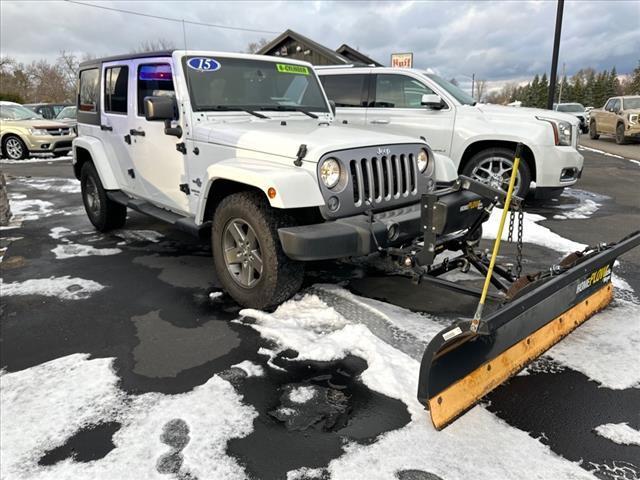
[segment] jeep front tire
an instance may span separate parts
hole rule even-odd
[[[277,232],[278,228],[294,225],[293,220],[284,212],[271,208],[262,193],[245,191],[233,194],[225,198],[218,206],[213,216],[212,235],[212,250],[216,274],[224,289],[241,305],[249,308],[264,309],[276,306],[294,295],[301,287],[304,275],[303,263],[291,260],[283,252]]]
[[[125,224],[127,212],[126,206],[120,204],[108,198],[94,165],[90,162],[86,162],[82,167],[80,176],[82,197],[86,213],[90,221],[98,231],[105,232],[114,229],[120,228]]]

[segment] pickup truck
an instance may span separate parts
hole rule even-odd
[[[425,138],[434,152],[449,156],[453,161],[457,172],[495,187],[506,189],[513,163],[513,155],[518,141],[524,145],[524,161],[520,163],[516,185],[516,194],[524,199],[533,181],[536,186],[535,195],[538,199],[559,196],[565,187],[575,184],[582,173],[583,158],[576,149],[579,125],[579,121],[575,116],[555,111],[484,104],[479,104],[469,95],[456,86],[435,74],[423,70],[407,68],[339,66],[322,66],[317,69],[330,100],[336,101],[338,121],[353,127],[379,133],[393,133]]]
[[[436,192],[436,156],[423,139],[349,128],[333,121],[334,111],[311,64],[275,57],[216,52],[175,50],[96,59],[80,64],[77,103],[78,136],[73,143],[73,169],[79,180],[87,217],[99,232],[123,227],[129,208],[157,218],[193,234],[210,236],[216,278],[239,304],[254,308],[270,308],[294,295],[303,283],[304,262],[366,255],[385,250],[396,253],[409,249],[403,263],[413,265],[413,252],[423,247],[419,264],[429,267],[439,250],[461,250],[478,241],[481,226],[501,192],[469,179],[453,178],[454,188]]]
[[[633,139],[640,140],[640,96],[621,96],[608,99],[603,108],[590,110],[590,121],[589,134],[591,139],[598,139],[601,134],[614,135],[617,144],[623,144]]]

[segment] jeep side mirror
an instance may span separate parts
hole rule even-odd
[[[435,94],[423,94],[421,98],[421,105],[433,109],[439,109],[443,108],[443,103],[442,99],[439,95]]]
[[[335,101],[331,100],[329,100],[329,104],[332,112],[335,117],[336,114],[336,106]]]
[[[175,136],[179,138],[182,136],[182,129],[180,126],[174,127],[171,126],[171,121],[178,117],[177,112],[178,110],[175,98],[166,96],[149,96],[144,99],[145,118],[149,121],[164,121],[164,133],[167,135]]]

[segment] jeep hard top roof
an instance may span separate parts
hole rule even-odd
[[[78,66],[82,69],[86,67],[91,67],[103,63],[122,60],[128,60],[142,58],[166,57],[170,57],[175,50],[168,50],[148,52],[134,53],[124,54],[106,57],[92,59],[83,62]]]

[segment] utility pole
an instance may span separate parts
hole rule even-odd
[[[559,96],[558,100],[558,104],[562,103],[562,96],[563,84],[565,76],[565,69],[566,65],[563,61],[563,69],[562,76],[560,81]]]
[[[559,51],[561,32],[564,3],[564,0],[557,0],[557,7],[555,31],[554,44],[553,49],[551,71],[551,76],[549,86],[547,109],[552,110],[554,101],[557,78],[557,67]]]
[[[475,73],[472,73],[472,79],[471,94],[472,98],[475,98],[474,90],[475,78]]]

